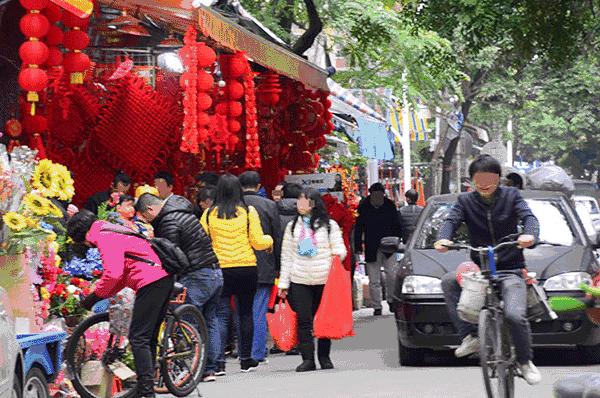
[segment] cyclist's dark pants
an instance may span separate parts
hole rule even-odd
[[[525,281],[521,275],[521,270],[511,271],[499,272],[498,277],[501,281],[502,296],[504,303],[504,312],[505,320],[510,327],[512,339],[516,349],[517,361],[523,365],[532,359],[531,342],[531,331],[529,322],[526,317],[527,313],[527,293]],[[462,321],[459,317],[457,311],[457,306],[460,298],[461,288],[456,279],[456,274],[453,270],[442,277],[442,286],[449,315],[459,334],[462,339],[470,334],[477,335],[477,325],[472,324]]]
[[[129,340],[132,348],[138,381],[138,396],[153,396],[154,376],[154,369],[156,357],[157,341],[160,325],[164,319],[171,292],[173,285],[173,277],[169,276],[159,280],[138,290],[134,304],[132,320],[129,332]]]

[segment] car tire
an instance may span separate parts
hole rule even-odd
[[[594,365],[600,364],[600,343],[599,345],[585,346],[577,346],[580,353],[583,364]]]
[[[35,367],[31,368],[27,374],[24,384],[23,391],[23,395],[29,396],[34,394],[27,393],[31,390],[35,390],[37,392],[34,396],[41,398],[49,398],[50,396],[48,388],[48,385],[45,373],[40,369]]]
[[[400,365],[405,366],[418,366],[424,364],[425,351],[424,349],[416,348],[412,348],[404,346],[400,341],[398,341],[399,351],[399,359]]]
[[[22,398],[23,395],[22,392],[21,380],[17,374],[15,374],[13,380],[13,387],[12,391],[11,398]]]

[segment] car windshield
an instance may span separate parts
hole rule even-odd
[[[584,206],[586,210],[589,214],[594,215],[600,214],[600,210],[598,207],[598,205],[595,200],[587,199],[583,198],[581,199],[576,199],[576,204]]]
[[[570,246],[574,244],[575,240],[575,235],[559,200],[537,199],[526,199],[527,203],[540,222],[540,239],[545,242],[555,245]],[[428,217],[425,221],[415,245],[416,249],[432,249],[437,237],[438,232],[449,213],[454,203],[436,203],[428,213]],[[463,224],[458,230],[454,237],[453,241],[469,241],[467,227]]]

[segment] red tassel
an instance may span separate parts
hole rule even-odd
[[[38,151],[37,156],[38,159],[46,159],[46,151],[43,142],[42,137],[38,134],[33,134],[32,139],[31,145],[32,149],[36,150]]]
[[[17,139],[11,139],[8,146],[8,150],[7,148],[8,153],[11,153],[15,147],[17,147],[21,146],[20,141]]]

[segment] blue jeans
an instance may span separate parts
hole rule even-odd
[[[206,322],[208,334],[207,353],[207,363],[205,371],[207,373],[216,371],[217,361],[221,347],[221,343],[219,325],[219,321],[217,315],[217,309],[221,294],[223,283],[223,278],[221,269],[202,268],[182,276],[179,282],[183,284],[187,289],[187,293],[186,302],[194,305],[202,311]]]
[[[252,350],[252,358],[258,361],[264,360],[266,355],[266,348],[268,332],[266,317],[270,295],[272,290],[272,285],[259,285],[254,298],[253,308],[254,332]]]

